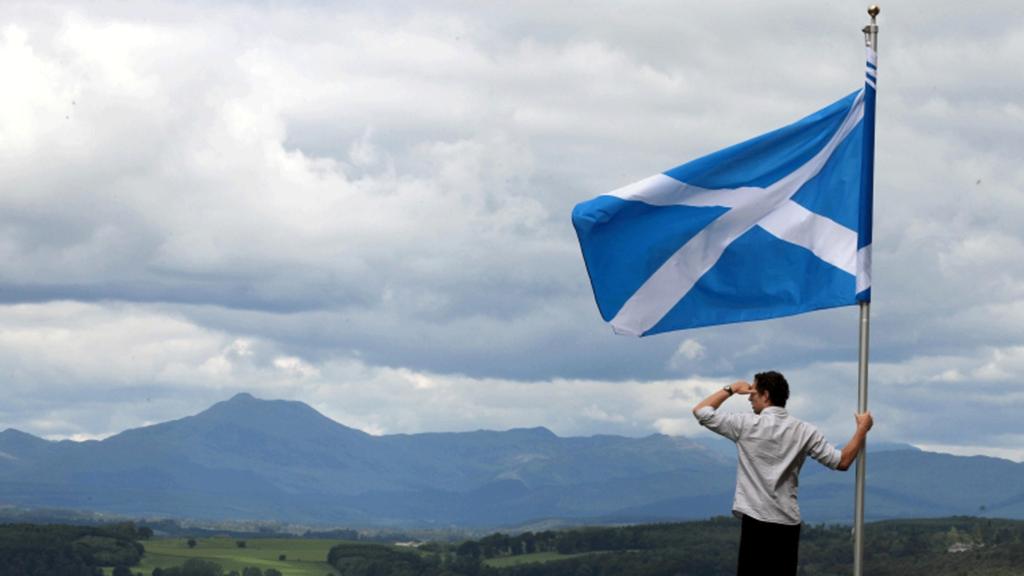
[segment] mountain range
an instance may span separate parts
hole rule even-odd
[[[0,506],[85,510],[138,517],[170,517],[218,520],[268,520],[351,526],[440,527],[512,527],[545,520],[603,523],[696,519],[729,513],[735,477],[735,458],[731,442],[715,437],[696,439],[658,435],[636,438],[616,436],[560,437],[545,428],[375,436],[337,423],[302,402],[258,399],[241,393],[194,416],[129,430],[100,441],[48,441],[11,428],[0,433]],[[965,515],[1024,518],[1024,464],[982,456],[963,457],[922,451],[908,445],[869,445],[866,514],[869,519]],[[852,521],[854,473],[833,472],[809,460],[801,476],[800,501],[805,522],[848,522]]]

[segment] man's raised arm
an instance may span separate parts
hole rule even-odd
[[[696,415],[698,411],[705,407],[710,407],[716,410],[730,397],[734,394],[750,394],[753,390],[753,386],[749,383],[741,380],[730,385],[717,390],[697,404],[692,410],[693,414]]]

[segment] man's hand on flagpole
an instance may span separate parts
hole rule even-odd
[[[841,459],[837,469],[845,471],[850,467],[860,453],[865,443],[868,432],[873,425],[873,419],[870,412],[868,411],[861,413],[855,413],[856,429],[850,441],[845,445],[841,451]]]
[[[871,429],[873,425],[873,418],[869,410],[862,413],[856,413],[854,414],[858,431],[862,429],[865,433]]]

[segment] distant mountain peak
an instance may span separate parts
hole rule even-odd
[[[229,423],[236,426],[289,435],[302,435],[313,436],[342,433],[350,436],[369,437],[366,433],[346,426],[326,416],[308,404],[297,400],[271,399],[258,398],[247,392],[237,393],[227,400],[218,402],[207,409],[189,418],[185,419],[181,422],[205,422],[209,424]]]
[[[16,452],[27,449],[34,449],[52,444],[49,441],[25,432],[12,428],[8,428],[0,433],[0,450],[6,452],[8,457],[12,456],[12,452]]]
[[[520,428],[515,428],[508,431],[510,432],[522,434],[529,437],[542,438],[548,439],[549,438],[559,438],[556,434],[549,429],[543,426],[536,426],[538,427]]]
[[[300,401],[279,399],[267,399],[257,398],[247,391],[236,394],[228,399],[217,402],[197,415],[210,414],[218,414],[224,412],[234,413],[243,412],[266,412],[287,411],[316,412],[312,407]]]
[[[33,435],[14,428],[8,428],[0,432],[0,437],[12,438],[30,440],[37,440],[42,442],[46,442],[45,440]]]

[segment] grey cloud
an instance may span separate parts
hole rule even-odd
[[[146,3],[6,7],[1,49],[22,81],[0,99],[0,176],[6,184],[0,197],[1,327],[12,323],[19,302],[61,309],[69,301],[94,303],[97,317],[67,314],[68,329],[93,326],[123,303],[148,311],[148,323],[181,318],[205,350],[180,361],[200,365],[239,338],[258,342],[260,363],[219,379],[187,369],[175,378],[135,368],[94,375],[73,357],[55,371],[47,360],[3,362],[9,374],[17,365],[25,402],[0,415],[4,422],[29,422],[28,414],[63,410],[52,390],[93,391],[145,419],[171,416],[246,386],[302,394],[314,389],[286,383],[273,359],[291,356],[322,372],[320,386],[391,370],[529,387],[563,378],[607,382],[694,377],[732,379],[773,367],[822,386],[808,390],[808,415],[844,431],[852,397],[847,389],[856,352],[856,309],[841,309],[768,322],[718,327],[639,340],[614,337],[598,317],[568,218],[574,203],[798,118],[858,86],[864,6],[791,2],[734,5],[650,3],[618,5],[403,3],[360,8],[317,2],[291,6]],[[926,389],[935,373],[973,370],[1020,344],[1023,172],[1016,154],[1024,120],[1019,103],[1022,8],[1008,2],[985,2],[967,12],[954,3],[918,3],[883,7],[876,203],[873,357],[877,363],[907,368],[897,388],[878,370],[879,416],[899,423],[890,439],[955,444],[905,408],[901,390]],[[598,420],[570,425],[553,413],[535,416],[577,431],[675,428],[668,413],[642,421],[599,402],[593,406],[557,400]],[[363,401],[364,423],[385,429],[438,425],[384,394]],[[99,420],[92,408],[59,413],[75,425],[52,434],[103,433],[132,420]],[[980,446],[1013,428],[1008,418],[979,419],[964,442]],[[472,395],[480,419],[457,424],[484,427],[496,401]],[[684,362],[673,356],[686,338],[697,341],[704,352]],[[494,422],[531,424],[526,403]],[[944,399],[914,398],[924,413],[951,410]],[[967,381],[950,383],[985,412]],[[938,371],[914,375],[920,358],[931,358]],[[366,370],[331,372],[330,365],[364,362]],[[111,342],[90,352],[114,355],[121,344]],[[126,378],[132,385],[114,386],[104,378]]]

